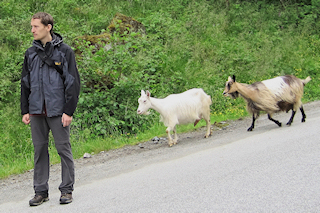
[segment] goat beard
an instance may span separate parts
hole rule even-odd
[[[149,115],[150,113],[150,111],[147,111],[141,114],[145,115]]]
[[[236,92],[231,93],[227,93],[229,94],[227,95],[233,99],[235,99],[239,97],[239,93],[237,90]]]

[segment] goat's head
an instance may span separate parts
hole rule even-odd
[[[229,96],[233,99],[237,98],[238,96],[239,98],[239,94],[237,90],[238,89],[235,83],[236,82],[235,80],[235,76],[233,75],[232,79],[229,75],[228,80],[226,83],[225,88],[223,94],[225,96]]]
[[[148,91],[141,90],[141,96],[138,100],[139,105],[137,110],[137,114],[141,114],[148,115],[151,113],[147,111],[151,106],[151,102],[150,97],[151,93]]]

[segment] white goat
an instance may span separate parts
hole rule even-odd
[[[211,97],[208,95],[201,89],[194,88],[179,94],[172,94],[163,99],[159,99],[151,97],[151,93],[148,91],[141,90],[141,96],[138,100],[139,106],[137,110],[137,114],[143,114],[147,115],[150,113],[148,111],[150,108],[155,110],[161,114],[161,120],[167,128],[166,132],[168,136],[168,145],[171,146],[177,143],[178,137],[176,131],[176,125],[181,124],[194,123],[194,127],[202,118],[206,121],[207,129],[205,136],[207,139],[211,134],[210,111],[210,105],[212,104]],[[170,132],[173,129],[174,137],[173,141]]]
[[[252,131],[254,128],[254,124],[259,115],[260,111],[264,111],[268,113],[268,119],[276,123],[280,128],[282,124],[279,121],[272,118],[272,114],[276,112],[283,111],[287,111],[292,110],[292,114],[287,124],[290,126],[293,121],[296,111],[300,108],[302,115],[302,122],[306,122],[305,121],[306,116],[303,109],[301,100],[303,93],[304,85],[308,83],[311,79],[309,76],[305,79],[300,79],[292,75],[285,75],[287,76],[282,76],[260,82],[256,82],[250,85],[242,83],[235,82],[235,75],[232,79],[229,75],[223,94],[232,98],[237,98],[240,94],[247,102],[247,111],[253,115],[253,119],[252,124],[248,129],[248,131]]]

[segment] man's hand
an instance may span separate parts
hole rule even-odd
[[[22,122],[26,124],[27,126],[30,122],[30,117],[29,112],[28,114],[24,114],[22,118]]]
[[[63,127],[66,127],[70,125],[72,121],[72,116],[66,115],[68,114],[63,113],[62,117],[62,121]]]

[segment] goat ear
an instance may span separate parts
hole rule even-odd
[[[235,75],[234,74],[232,78],[235,83],[236,80],[234,79],[236,79]]]
[[[145,94],[144,90],[141,90],[141,96],[144,95],[145,95]]]
[[[229,75],[228,80],[228,81],[232,81],[232,79]]]
[[[151,95],[151,94],[147,89],[146,94],[149,98]]]

